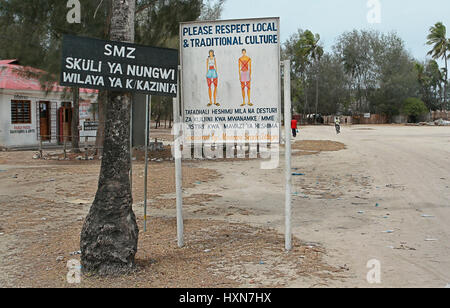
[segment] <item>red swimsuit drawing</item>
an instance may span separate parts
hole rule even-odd
[[[249,106],[253,106],[253,103],[251,101],[251,84],[252,66],[252,62],[251,58],[247,56],[247,52],[244,48],[242,51],[242,57],[238,59],[240,60],[238,61],[239,67],[239,75],[241,86],[242,92],[243,104],[240,106],[245,106],[246,104]],[[246,95],[248,100],[246,101]]]
[[[208,65],[209,69],[207,73],[207,80],[208,86],[210,89],[213,83],[216,88],[218,85],[218,74],[216,69],[215,58],[208,58]]]
[[[214,105],[219,106],[221,105],[217,102],[218,77],[218,75],[216,59],[214,53],[214,51],[210,51],[209,57],[207,59],[207,72],[206,77],[208,86],[209,102],[208,106],[212,106],[213,102],[213,98],[214,100]],[[212,85],[214,85],[214,93],[212,90]]]
[[[249,58],[245,60],[239,59],[239,60],[241,64],[241,85],[242,89],[246,89],[244,88],[250,89],[251,85],[250,78],[249,64],[251,60],[250,58]]]

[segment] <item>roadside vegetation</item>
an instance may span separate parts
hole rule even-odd
[[[283,58],[292,60],[293,92],[293,100],[294,108],[297,113],[330,115],[337,114],[347,115],[369,113],[384,114],[391,117],[407,111],[407,115],[415,117],[433,110],[448,110],[448,79],[447,64],[450,47],[450,40],[447,36],[445,24],[439,22],[430,28],[428,37],[423,39],[430,47],[429,60],[421,62],[413,58],[408,51],[404,41],[395,33],[381,33],[377,31],[355,30],[344,33],[338,37],[331,52],[324,52],[319,35],[307,30],[299,30],[283,45]],[[410,97],[424,102],[426,108],[416,108],[410,113],[412,107]],[[416,100],[415,107],[419,105]],[[444,67],[439,67],[440,62]]]

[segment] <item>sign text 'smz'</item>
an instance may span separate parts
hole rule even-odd
[[[178,76],[178,51],[173,49],[149,47],[126,43],[106,41],[67,35],[63,39],[63,51],[61,77],[61,85],[75,87],[139,93],[176,97],[178,90],[177,80]]]

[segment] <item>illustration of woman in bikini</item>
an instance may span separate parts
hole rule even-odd
[[[212,106],[213,102],[212,97],[213,93],[212,92],[212,85],[214,85],[214,105],[219,106],[221,105],[217,102],[218,75],[217,62],[215,56],[214,51],[210,49],[209,54],[209,55],[206,61],[207,69],[207,73],[206,77],[209,90],[209,97],[210,101],[208,105],[208,106]]]
[[[245,106],[246,104],[246,90],[247,88],[248,106],[253,106],[250,99],[251,95],[251,87],[252,65],[252,59],[247,56],[247,52],[245,48],[242,51],[242,57],[238,60],[239,66],[239,76],[241,84],[243,103],[241,106]]]

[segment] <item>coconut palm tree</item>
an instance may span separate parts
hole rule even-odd
[[[306,30],[302,35],[300,39],[300,43],[302,52],[305,57],[310,59],[314,62],[316,69],[316,104],[315,108],[316,114],[318,113],[319,91],[319,63],[321,59],[324,54],[324,50],[320,43],[320,39],[321,39],[319,34],[313,34],[310,30]]]
[[[139,230],[132,207],[133,201],[129,173],[131,167],[130,150],[130,114],[132,97],[130,93],[124,93],[108,91],[107,96],[103,158],[101,167],[97,193],[88,215],[84,223],[80,240],[82,269],[86,273],[105,275],[125,274],[131,272],[135,265],[135,257],[137,250]],[[135,38],[135,18],[136,0],[112,0],[112,13],[110,33],[110,39],[114,41],[133,43]]]
[[[439,59],[443,59],[445,64],[445,71],[444,94],[444,104],[442,109],[446,109],[444,108],[447,107],[447,97],[448,75],[448,53],[450,50],[450,40],[446,36],[446,26],[441,22],[439,22],[430,28],[430,32],[427,38],[427,44],[433,47],[428,53],[435,60]]]

